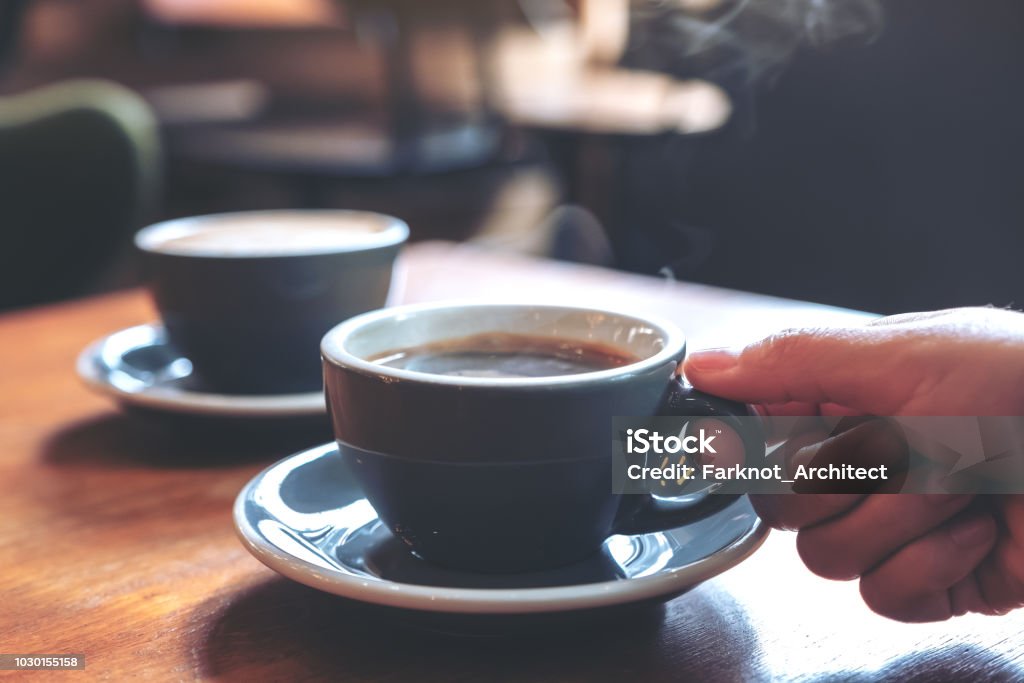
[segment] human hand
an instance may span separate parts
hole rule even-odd
[[[857,327],[789,330],[738,350],[717,349],[692,353],[684,363],[684,373],[696,388],[723,397],[758,405],[771,415],[1024,415],[1024,314],[990,308],[967,308],[882,318]],[[988,496],[955,495],[851,494],[752,496],[754,505],[761,517],[774,528],[798,530],[797,546],[804,563],[815,573],[831,579],[859,579],[861,592],[868,606],[880,614],[903,621],[937,621],[968,612],[1000,614],[1024,605],[1024,495]],[[859,438],[853,430],[836,438]]]

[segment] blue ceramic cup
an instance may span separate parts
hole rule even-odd
[[[619,495],[612,492],[611,417],[665,415],[748,416],[748,407],[694,392],[674,375],[687,347],[683,333],[671,323],[616,312],[563,306],[448,303],[397,307],[371,312],[346,321],[328,332],[321,343],[327,403],[339,448],[381,519],[417,554],[440,565],[486,572],[515,572],[565,565],[594,553],[611,534],[648,532],[679,526],[714,513],[733,501],[735,496],[705,495],[670,502],[648,495]],[[578,358],[606,354],[588,367],[567,367],[564,373],[543,374],[531,359],[538,349]],[[528,343],[526,364],[511,352]]]
[[[322,387],[318,343],[325,332],[342,320],[385,305],[396,255],[408,236],[408,227],[397,218],[366,212],[336,211],[261,211],[220,214],[180,219],[149,226],[137,234],[134,242],[143,255],[152,295],[172,345],[192,362],[194,373],[212,390],[228,393],[276,394],[317,391]]]

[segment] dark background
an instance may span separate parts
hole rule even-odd
[[[565,198],[593,212],[610,242],[612,252],[596,261],[623,269],[885,313],[966,305],[1014,306],[1024,300],[1024,271],[1018,266],[1024,245],[1024,132],[1024,4],[1016,0],[889,0],[882,3],[886,20],[877,38],[856,37],[821,47],[804,47],[768,76],[756,78],[742,67],[743,45],[737,46],[738,60],[679,59],[647,48],[633,36],[623,64],[716,81],[730,93],[736,113],[725,129],[705,135],[604,136],[597,165],[572,158],[579,145],[573,134],[510,130],[514,157],[466,172],[340,180],[327,190],[310,176],[224,171],[181,158],[168,146],[164,205],[151,219],[217,210],[321,205],[388,210],[410,220],[414,239],[465,239],[504,181],[525,166],[554,174]],[[114,35],[96,34],[84,56],[41,70],[12,53],[0,73],[0,92],[15,93],[70,76],[97,75],[142,88],[152,83],[208,77],[234,77],[252,61],[279,80],[274,87],[294,90],[284,108],[290,116],[313,116],[324,109],[324,99],[301,93],[282,67],[287,42],[309,48],[308,72],[314,90],[321,75],[361,70],[320,55],[336,39],[323,31],[306,35],[254,31],[246,34],[201,30],[168,30],[140,18],[137,7],[116,16]],[[85,214],[74,209],[74,220],[55,218],[55,226],[17,236],[19,215],[37,215],[37,208],[10,209],[26,192],[28,161],[41,160],[33,172],[46,182],[62,153],[89,146],[49,144],[44,155],[0,149],[0,233],[7,245],[0,308],[96,291],[87,278],[60,279],[94,257],[81,236],[106,231],[105,224],[81,227]],[[13,34],[16,1],[0,6],[0,37]],[[87,165],[79,189],[104,180]],[[41,202],[59,213],[61,193],[53,201],[43,186]],[[110,14],[127,0],[95,2]],[[62,253],[63,264],[50,258],[63,245],[79,245]],[[570,247],[552,255],[578,259]],[[130,230],[110,242],[126,243]],[[133,284],[130,274],[115,282]],[[591,189],[574,194],[577,183]]]
[[[1024,3],[1008,0],[892,0],[884,4],[886,19],[882,35],[868,46],[856,41],[820,50],[801,50],[771,87],[761,86],[751,99],[734,98],[741,109],[729,129],[702,139],[636,148],[622,154],[634,206],[618,205],[617,252],[624,266],[649,273],[671,263],[679,278],[880,312],[892,312],[963,305],[1020,305],[1024,299],[1024,164]]]

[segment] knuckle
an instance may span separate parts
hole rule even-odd
[[[755,346],[765,362],[774,365],[783,365],[806,358],[808,347],[819,334],[817,330],[805,328],[790,328],[775,333],[767,337]]]
[[[1024,606],[1024,558],[1016,555],[1009,560],[1006,575],[1006,581],[1007,587],[1006,594],[997,606],[1004,609],[1005,613]]]
[[[792,515],[787,513],[788,506],[787,495],[751,495],[750,499],[755,511],[764,523],[772,528],[782,530],[791,530],[795,528],[791,519]]]
[[[812,531],[800,531],[797,537],[797,551],[805,565],[813,573],[824,578],[834,580],[851,580],[859,577],[864,568],[859,560],[853,555],[844,551],[836,544],[825,542]]]
[[[906,606],[892,599],[891,594],[873,577],[868,576],[861,579],[859,583],[859,589],[862,599],[867,607],[874,613],[887,618],[900,621],[907,621],[910,617]]]
[[[870,575],[862,578],[859,582],[859,591],[862,599],[867,606],[874,612],[883,616],[891,616],[890,612],[894,610],[895,606],[887,597],[887,593],[883,590],[876,579]]]
[[[912,623],[946,621],[954,615],[949,599],[944,593],[935,593],[922,596],[916,599],[907,599],[898,597],[898,593],[894,591],[881,580],[870,574],[860,579],[859,590],[865,605],[878,615],[901,622]]]

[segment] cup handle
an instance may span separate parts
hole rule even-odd
[[[649,494],[625,495],[613,525],[613,534],[641,534],[670,529],[706,518],[722,510],[740,498],[741,494],[713,494],[705,491],[674,498],[663,498]],[[757,415],[750,406],[697,391],[679,376],[673,378],[659,406],[657,416],[710,417],[719,419],[736,431],[742,441],[747,465],[751,465],[759,457],[763,460],[766,448],[763,433],[738,419]]]

